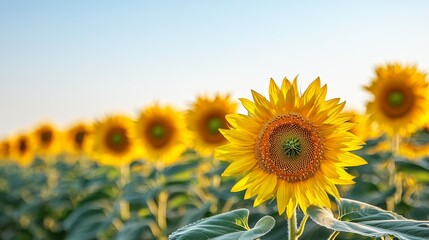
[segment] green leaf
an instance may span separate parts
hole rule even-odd
[[[196,239],[205,240],[209,239],[218,240],[250,240],[258,238],[265,235],[267,233],[275,226],[275,220],[270,216],[263,216],[255,225],[251,230],[248,224],[249,210],[245,209],[238,209],[233,211],[206,218],[184,227],[171,234],[169,237],[170,240],[189,240]]]
[[[375,238],[379,238],[383,236],[392,235],[400,239],[407,240],[414,240],[429,239],[429,221],[419,221],[407,219],[393,212],[387,211],[365,203],[348,199],[341,199],[339,206],[340,215],[338,219],[334,217],[332,212],[328,209],[315,206],[311,206],[306,210],[312,220],[318,224],[335,231],[353,233]]]

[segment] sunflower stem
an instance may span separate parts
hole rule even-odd
[[[329,237],[327,240],[333,240],[338,236],[340,232],[338,231],[334,231]]]
[[[297,224],[296,211],[295,209],[291,217],[292,218],[288,218],[288,226],[289,240],[296,240],[298,239],[297,232]]]
[[[309,217],[309,215],[307,214],[305,214],[302,220],[298,229],[298,231],[296,235],[296,238],[298,238],[302,235],[304,231],[305,225]]]
[[[130,172],[129,165],[127,164],[123,164],[120,168],[120,173],[119,186],[121,194],[121,198],[119,202],[120,211],[120,215],[122,220],[128,220],[130,217],[130,213],[129,202],[124,199],[124,189],[130,181]]]
[[[399,150],[401,139],[399,134],[397,133],[395,133],[392,137],[391,142],[392,140],[391,145],[391,149],[394,156],[398,155],[399,154]]]
[[[160,231],[161,229],[161,235],[159,236],[160,240],[162,237],[162,239],[166,238],[165,234],[167,229],[167,208],[168,196],[168,192],[164,190],[163,190],[159,193],[158,200],[158,205],[157,220]]]

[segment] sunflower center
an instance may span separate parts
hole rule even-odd
[[[169,119],[158,119],[148,124],[147,129],[146,127],[144,135],[147,142],[149,144],[154,148],[159,149],[164,147],[168,145],[171,141],[174,136],[175,132],[175,128],[174,127],[169,121],[173,121]]]
[[[48,144],[52,141],[52,135],[53,135],[51,131],[45,130],[47,131],[43,131],[40,136],[41,141],[42,143],[47,145]]]
[[[223,123],[221,119],[218,117],[212,117],[208,119],[207,124],[207,129],[210,134],[218,134],[219,132],[219,128],[223,127]]]
[[[255,146],[255,156],[258,162],[259,167],[266,172],[275,174],[280,178],[289,182],[297,182],[306,180],[314,176],[320,167],[320,164],[323,157],[324,147],[322,136],[317,126],[305,118],[297,114],[280,115],[267,122],[260,131]]]
[[[122,144],[124,140],[124,136],[122,134],[118,133],[114,133],[112,136],[111,141],[113,145],[118,145]]]
[[[226,140],[222,134],[219,131],[220,128],[224,128],[228,125],[227,124],[225,117],[225,112],[218,110],[214,110],[208,113],[199,120],[198,127],[198,133],[200,137],[201,135],[202,140],[207,143],[210,144],[218,145],[225,142]]]
[[[387,116],[391,118],[400,118],[406,116],[413,108],[415,101],[415,94],[411,90],[404,87],[396,87],[386,90],[383,97],[382,96],[383,101],[380,101],[380,107],[383,113]]]
[[[398,107],[402,105],[404,102],[405,97],[403,93],[404,92],[398,91],[393,91],[388,94],[388,101],[390,105],[390,106],[394,107]]]
[[[85,130],[84,132],[82,129],[82,131],[78,131],[75,135],[75,139],[74,139],[77,146],[80,147],[82,146],[86,135],[87,134]]]
[[[298,138],[293,137],[288,139],[283,142],[283,148],[284,154],[290,158],[293,158],[297,156],[301,153],[301,146],[300,142]]]
[[[162,125],[158,124],[152,127],[151,133],[154,138],[159,139],[164,137],[165,135],[165,129]]]
[[[28,146],[27,145],[27,141],[25,139],[21,139],[19,142],[18,146],[19,150],[20,153],[23,154],[27,151]]]
[[[115,153],[119,154],[123,153],[127,151],[130,145],[130,142],[127,136],[127,132],[124,128],[117,126],[119,127],[114,127],[107,132],[106,137],[106,145],[109,150]]]

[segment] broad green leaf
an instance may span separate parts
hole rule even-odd
[[[255,224],[254,228],[251,229],[248,225],[249,210],[245,209],[239,209],[233,211],[206,218],[184,227],[171,234],[169,237],[170,240],[194,240],[192,239],[206,240],[210,239],[217,240],[250,240],[258,238],[265,235],[267,233],[275,226],[275,220],[270,216],[264,216]]]
[[[407,219],[393,212],[387,211],[371,205],[353,200],[347,199],[341,199],[339,206],[339,219],[335,218],[331,210],[315,206],[310,206],[307,210],[307,212],[316,223],[332,230],[342,232],[348,232],[370,237],[379,238],[383,236],[392,235],[399,239],[408,240],[414,240],[429,239],[429,221],[419,221]]]

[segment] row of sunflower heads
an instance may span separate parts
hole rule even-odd
[[[408,65],[397,63],[387,63],[389,64],[380,65],[375,68],[375,75],[369,85],[363,88],[372,95],[372,99],[366,103],[366,112],[350,111],[354,116],[352,121],[358,123],[351,131],[360,137],[365,140],[378,138],[384,135],[388,137],[378,145],[376,150],[381,150],[385,151],[393,148],[392,143],[394,138],[402,140],[397,153],[405,156],[412,157],[425,156],[429,155],[429,143],[416,145],[412,141],[413,134],[419,131],[429,132],[429,83],[427,78],[427,74],[419,70],[416,65]]]
[[[29,165],[36,156],[48,161],[54,161],[59,154],[66,159],[73,160],[84,157],[94,159],[103,164],[119,166],[129,163],[134,160],[141,159],[157,163],[168,165],[178,161],[187,149],[192,148],[202,156],[212,155],[215,148],[224,144],[226,140],[218,129],[228,127],[225,115],[236,112],[237,108],[237,103],[231,100],[230,95],[217,93],[212,97],[205,95],[199,95],[186,111],[179,110],[169,105],[153,104],[142,109],[135,119],[122,114],[108,115],[92,123],[80,122],[75,124],[65,131],[58,131],[54,124],[48,123],[41,124],[28,134],[19,134],[11,138],[0,141],[0,159],[12,159],[24,166]]]

